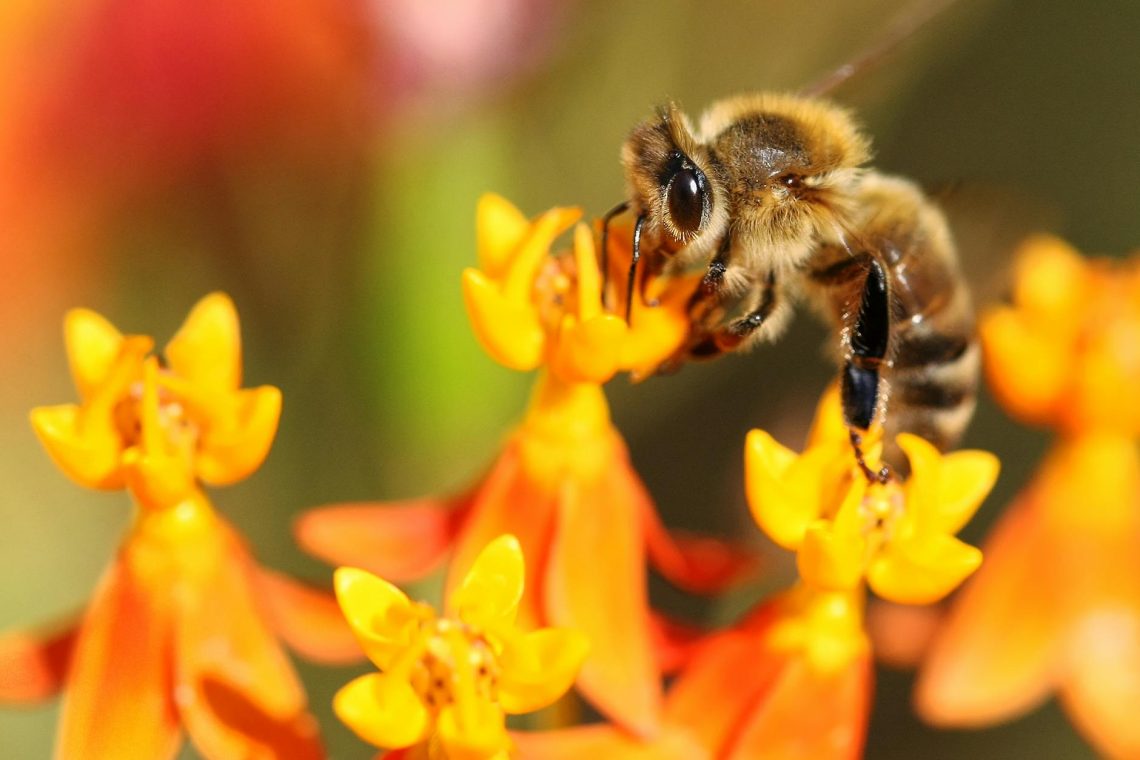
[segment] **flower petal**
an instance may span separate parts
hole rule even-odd
[[[1072,659],[1063,681],[1061,696],[1065,708],[1082,731],[1104,757],[1123,758],[1140,757],[1140,722],[1136,721],[1140,705],[1140,605],[1137,597],[1130,606],[1106,607],[1087,611],[1073,632],[1069,645]]]
[[[545,582],[546,609],[550,623],[582,631],[590,642],[592,652],[581,670],[578,687],[603,713],[633,732],[649,737],[658,731],[660,715],[660,674],[651,646],[644,538],[637,506],[643,487],[624,460],[615,462],[598,482],[585,483],[571,480],[565,481],[558,503],[558,515]]]
[[[429,723],[428,712],[408,681],[381,673],[373,673],[356,678],[337,692],[334,698],[333,707],[339,719],[364,740],[375,746],[387,748],[403,748],[420,741],[426,734]]]
[[[1021,313],[1011,308],[1003,307],[991,311],[980,320],[979,330],[982,337],[983,363],[988,385],[1003,409],[1015,417],[1030,424],[1050,424],[1058,413],[1057,405],[1064,396],[1072,365],[1071,351],[1056,340],[1054,335],[1039,330]]]
[[[255,589],[253,564],[239,538],[219,520],[198,545],[188,545],[184,536],[179,549],[192,553],[179,579],[175,641],[175,693],[180,716],[197,750],[208,757],[280,756],[280,746],[290,746],[290,756],[313,757],[321,752],[315,722],[306,709],[305,695],[289,661],[262,615]]]
[[[759,757],[784,758],[826,758],[830,760],[857,760],[861,758],[870,713],[872,669],[869,655],[863,655],[839,671],[822,672],[813,668],[805,657],[791,657],[745,718],[724,757],[728,760],[746,760]]]
[[[712,760],[714,754],[695,740],[687,730],[667,725],[658,738],[647,742],[609,725],[592,725],[551,731],[512,733],[515,750],[511,755],[518,760],[579,760],[583,758],[596,758],[608,760]]]
[[[1006,720],[1044,699],[1050,688],[1059,663],[1058,649],[1061,633],[1054,609],[1055,585],[1050,577],[1050,563],[1039,544],[1042,536],[1028,502],[1021,501],[1006,513],[985,545],[986,562],[955,603],[920,672],[916,688],[916,707],[924,719],[939,725],[974,726]]]
[[[262,386],[254,389],[242,390],[233,395],[233,405],[227,404],[225,424],[208,426],[204,434],[195,460],[198,476],[209,485],[228,485],[243,479],[260,467],[269,452],[277,431],[282,405],[281,391],[274,386]]]
[[[258,596],[261,600],[274,630],[289,647],[307,659],[324,664],[348,664],[360,661],[364,656],[361,646],[348,624],[334,596],[303,584],[284,575],[262,568],[257,568],[255,577],[259,587]]]
[[[651,563],[668,580],[684,590],[705,594],[721,592],[754,576],[760,564],[759,553],[749,547],[728,541],[706,536],[670,531],[663,525],[649,496],[643,492],[638,502],[641,514]]]
[[[218,393],[237,390],[241,384],[241,342],[237,311],[229,295],[216,291],[198,301],[179,330],[164,349],[168,365],[175,374],[211,392]]]
[[[359,567],[397,583],[415,580],[428,574],[441,564],[466,516],[468,497],[447,500],[425,499],[386,503],[351,503],[321,507],[302,514],[294,524],[294,533],[302,549],[334,565]]]
[[[462,276],[463,295],[470,322],[479,342],[491,357],[508,368],[520,371],[534,370],[542,361],[545,344],[545,335],[534,308],[529,302],[510,299],[502,294],[497,283],[478,270],[466,269]]]
[[[27,703],[48,699],[57,695],[64,686],[77,635],[79,621],[71,621],[61,626],[54,626],[38,631],[12,631],[0,635],[0,702]]]
[[[887,600],[907,604],[928,604],[938,601],[955,589],[982,564],[982,554],[980,550],[953,537],[942,534],[926,534],[899,546],[891,545],[876,555],[867,570],[868,584],[875,593]]]
[[[568,382],[606,383],[618,370],[622,343],[627,333],[627,327],[623,319],[613,315],[600,315],[581,322],[566,314],[561,324],[556,352],[551,359],[551,370]]]
[[[510,747],[510,740],[506,731],[504,715],[498,705],[482,700],[474,700],[465,705],[449,705],[440,711],[436,725],[439,738],[448,760],[506,760],[506,754]]]
[[[761,529],[776,543],[782,547],[793,551],[798,548],[809,525],[820,516],[828,461],[834,458],[829,447],[813,448],[799,456],[779,443],[764,430],[752,430],[747,436],[745,448],[745,462],[746,494],[753,517]]]
[[[134,571],[121,557],[106,572],[87,611],[76,642],[63,704],[55,757],[97,760],[158,760],[175,756],[179,743],[179,723],[172,699],[171,660],[171,609],[162,597],[156,579],[147,579]]]
[[[512,638],[508,643],[499,659],[502,670],[499,684],[499,702],[506,713],[517,714],[531,712],[551,704],[567,692],[575,680],[589,647],[586,637],[574,630],[547,628]]]
[[[494,539],[481,551],[466,574],[459,588],[453,591],[448,598],[448,608],[464,621],[480,629],[496,630],[510,626],[514,622],[523,593],[525,573],[525,564],[519,540],[514,535],[506,534]]]
[[[1000,471],[1000,461],[992,454],[982,451],[969,450],[953,452],[943,458],[937,505],[938,521],[932,524],[933,529],[955,535],[972,517],[991,491]]]
[[[499,279],[505,270],[527,232],[530,222],[521,211],[503,196],[493,193],[486,193],[479,198],[476,213],[476,231],[479,268],[491,279]]]
[[[809,527],[796,558],[799,573],[805,582],[816,588],[841,591],[854,589],[862,580],[865,560],[866,542],[858,535],[826,520],[818,520]]]
[[[360,569],[341,567],[334,573],[334,581],[337,600],[353,632],[359,640],[369,658],[381,669],[385,669],[391,664],[392,658],[406,647],[410,630],[412,603],[402,591],[386,581]]]
[[[110,322],[96,312],[86,309],[72,309],[66,313],[64,327],[65,341],[71,372],[81,398],[86,399],[94,393],[95,389],[109,374],[120,353],[124,337]]]
[[[70,478],[83,486],[102,489],[120,489],[126,481],[120,465],[122,443],[110,417],[94,416],[85,419],[81,408],[73,403],[55,406],[34,408],[31,413],[31,425],[54,463]]]

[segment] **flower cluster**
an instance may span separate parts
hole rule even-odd
[[[262,755],[317,758],[321,753],[315,723],[307,711],[305,694],[279,644],[276,628],[301,651],[331,661],[350,659],[357,654],[331,599],[256,566],[241,538],[212,507],[202,485],[225,485],[246,477],[263,462],[275,434],[281,406],[281,393],[271,386],[241,389],[241,356],[237,317],[229,297],[215,293],[199,302],[158,361],[150,337],[122,334],[94,311],[76,310],[66,316],[65,333],[69,359],[81,402],[32,410],[32,425],[54,461],[77,484],[102,489],[127,489],[137,505],[134,523],[81,618],[48,633],[14,632],[0,637],[0,698],[23,703],[66,691],[56,756],[94,758],[161,758],[175,755],[183,726],[199,750],[211,758]]]
[[[1058,438],[1036,473],[998,523],[986,545],[987,563],[956,604],[934,641],[920,671],[916,702],[922,715],[938,725],[975,726],[1002,721],[1026,711],[1055,691],[1078,727],[1103,755],[1120,758],[1140,757],[1140,607],[1140,395],[1135,390],[1140,384],[1140,262],[1088,261],[1059,239],[1038,238],[1025,242],[1017,259],[1013,305],[992,310],[981,323],[988,381],[1006,411],[1023,421],[1055,430]]]
[[[69,313],[64,331],[80,403],[34,409],[31,424],[59,468],[82,486],[127,490],[137,506],[132,527],[80,620],[52,631],[0,635],[0,700],[28,703],[65,690],[57,757],[166,758],[176,754],[183,728],[206,758],[323,758],[307,699],[278,640],[330,664],[368,657],[378,670],[351,679],[334,697],[334,711],[360,738],[398,759],[481,760],[582,758],[860,758],[869,719],[876,643],[866,624],[869,595],[899,605],[933,605],[977,573],[931,641],[918,678],[918,710],[936,724],[975,725],[1009,718],[1055,691],[1101,753],[1122,758],[1140,755],[1140,550],[1140,398],[1128,391],[1140,382],[1140,265],[1086,261],[1058,240],[1031,240],[1020,256],[1013,306],[990,312],[982,326],[989,381],[1011,415],[1058,431],[1059,441],[982,551],[956,538],[992,489],[1000,471],[997,457],[975,449],[944,453],[914,434],[884,442],[881,427],[866,432],[856,453],[835,388],[824,394],[802,453],[758,429],[744,440],[745,497],[756,524],[776,546],[795,554],[797,579],[720,630],[707,631],[663,617],[649,606],[648,566],[685,591],[712,595],[756,570],[755,552],[724,540],[669,532],[663,525],[612,421],[602,385],[621,372],[641,377],[665,363],[686,340],[695,278],[650,272],[634,293],[628,322],[620,294],[606,285],[631,260],[629,229],[616,219],[606,257],[575,209],[556,208],[530,220],[504,199],[487,195],[478,209],[479,267],[463,272],[463,295],[476,336],[491,357],[511,369],[537,373],[530,403],[485,476],[460,496],[318,507],[301,515],[294,528],[301,547],[334,565],[335,598],[258,567],[242,540],[211,505],[204,488],[234,483],[261,466],[276,432],[282,397],[274,387],[243,388],[237,315],[228,297],[214,293],[197,305],[159,359],[150,337],[125,335],[90,310]],[[507,717],[550,707],[575,686],[605,722],[579,727],[557,718],[545,730],[508,731]],[[443,613],[393,585],[426,577],[447,562]],[[888,442],[906,457],[905,475],[877,477]],[[551,252],[558,237],[574,228],[569,251]]]

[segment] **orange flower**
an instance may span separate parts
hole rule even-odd
[[[827,592],[801,585],[760,606],[741,623],[702,642],[665,697],[665,728],[653,742],[644,742],[614,726],[598,726],[516,735],[515,742],[521,759],[556,760],[586,757],[614,758],[620,760],[680,760],[721,759],[838,760],[861,757],[870,705],[873,672],[868,641],[862,629],[863,601],[859,592]]]
[[[601,384],[618,371],[648,367],[668,355],[683,337],[686,323],[676,294],[661,309],[635,308],[632,328],[601,309],[601,281],[590,231],[579,224],[571,253],[551,258],[549,247],[578,217],[577,210],[554,209],[529,222],[505,200],[489,195],[480,202],[478,217],[479,268],[464,272],[464,294],[475,332],[488,353],[505,365],[523,371],[541,369],[525,418],[510,436],[487,476],[468,493],[456,498],[393,504],[348,504],[318,509],[302,517],[296,529],[303,548],[335,564],[359,566],[396,582],[420,577],[439,565],[448,551],[455,553],[447,584],[453,590],[485,544],[505,532],[516,535],[529,562],[519,619],[528,627],[551,625],[581,630],[591,642],[591,651],[577,685],[603,712],[635,731],[648,735],[656,731],[660,709],[659,667],[654,657],[646,585],[645,554],[665,576],[687,589],[705,591],[720,588],[744,572],[752,562],[711,540],[671,536],[659,522],[648,494],[630,464],[623,440],[611,423]]]
[[[1058,429],[1060,439],[986,542],[987,563],[957,601],[921,667],[916,701],[922,716],[940,725],[982,726],[1014,717],[1056,693],[1081,732],[1107,757],[1140,757],[1140,596],[1140,396],[1140,264],[1087,261],[1059,240],[1038,238],[1025,244],[1019,258],[1014,306],[993,311],[982,323],[988,377],[995,394],[1014,416]]]
[[[823,398],[807,451],[798,456],[758,429],[749,434],[745,450],[746,488],[753,514],[761,528],[778,544],[797,551],[801,582],[791,590],[759,606],[740,623],[698,645],[665,699],[666,728],[649,743],[616,728],[601,726],[519,736],[517,742],[524,758],[614,757],[628,759],[707,758],[804,760],[861,757],[869,712],[872,684],[871,645],[864,629],[865,583],[880,594],[909,602],[930,601],[948,592],[980,560],[976,550],[959,543],[951,536],[968,519],[992,485],[997,473],[997,460],[982,452],[960,452],[943,457],[929,444],[914,436],[900,436],[899,444],[910,460],[911,475],[904,485],[894,482],[869,486],[856,464],[842,420],[836,389]],[[882,447],[872,440],[865,453],[873,463]]]
[[[216,513],[198,483],[223,484],[245,477],[262,463],[276,430],[281,394],[273,387],[241,390],[238,322],[229,298],[217,293],[200,301],[166,350],[166,368],[149,351],[154,342],[144,336],[124,336],[94,312],[76,310],[66,320],[67,351],[82,403],[33,410],[32,425],[57,464],[75,481],[94,488],[128,488],[137,506],[134,524],[80,621],[49,634],[10,633],[0,638],[0,699],[26,702],[66,690],[56,753],[59,758],[162,758],[176,755],[182,726],[205,757],[321,757],[316,727],[306,710],[305,694],[276,638],[274,627],[288,625],[287,638],[309,654],[335,661],[357,653],[331,599],[257,567],[240,536]]]

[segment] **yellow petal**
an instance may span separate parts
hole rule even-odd
[[[592,232],[585,224],[580,223],[575,227],[573,243],[573,252],[576,264],[578,301],[577,318],[584,323],[602,312],[601,274],[598,267]]]
[[[198,476],[208,485],[227,485],[245,478],[259,467],[268,454],[276,434],[281,411],[282,397],[280,390],[272,386],[262,386],[255,389],[242,390],[233,395],[225,425],[212,425],[205,431],[196,460]]]
[[[69,478],[84,486],[102,489],[121,489],[125,483],[121,467],[122,441],[110,418],[99,416],[81,421],[83,413],[76,404],[33,408],[30,417],[33,428],[51,458]]]
[[[806,583],[815,588],[842,591],[851,590],[859,584],[863,575],[866,543],[859,535],[837,529],[830,521],[818,520],[807,529],[802,545],[797,554],[797,565],[800,575]]]
[[[523,592],[525,568],[523,554],[518,540],[514,535],[506,534],[493,540],[480,552],[458,588],[452,593],[449,602],[449,609],[466,623],[484,629],[496,629],[513,624]]]
[[[381,669],[387,669],[392,663],[393,659],[407,647],[410,633],[411,611],[411,602],[401,589],[361,569],[341,567],[334,572],[334,584],[337,600],[350,626],[370,659]]]
[[[843,417],[840,391],[837,383],[832,383],[824,393],[818,404],[808,439],[808,448],[838,441],[845,441],[849,439],[849,431]]]
[[[508,268],[503,285],[503,293],[506,298],[519,302],[529,301],[536,277],[556,238],[571,227],[581,216],[580,210],[573,208],[554,208],[544,213],[537,218],[520,245],[517,255]]]
[[[1000,471],[1000,461],[990,452],[967,450],[952,453],[943,458],[937,505],[938,521],[931,525],[933,529],[954,535],[969,521],[991,491]]]
[[[1088,264],[1078,251],[1061,239],[1044,234],[1029,239],[1020,245],[1016,254],[1013,299],[1018,306],[1026,309],[1035,316],[1054,323],[1059,316],[1062,323],[1081,311],[1083,301],[1088,297],[1089,273]]]
[[[166,347],[164,352],[171,370],[176,374],[212,391],[230,391],[238,389],[241,383],[241,348],[238,316],[232,300],[225,293],[215,292],[204,297],[194,306],[183,325]]]
[[[126,482],[136,500],[143,506],[158,508],[168,507],[184,500],[195,488],[193,473],[185,460],[168,454],[161,450],[151,452],[137,446],[127,449],[123,454],[122,461]]]
[[[623,319],[612,315],[602,315],[591,318],[584,322],[579,322],[572,316],[566,315],[563,319],[552,369],[566,382],[578,382],[605,383],[618,371],[623,341],[627,332],[627,327]]]
[[[86,309],[72,309],[66,314],[64,328],[66,348],[72,375],[81,398],[88,398],[93,392],[94,388],[106,378],[119,355],[124,339],[122,334],[107,320],[96,312]]]
[[[395,749],[409,746],[425,738],[429,723],[428,712],[408,682],[382,673],[374,673],[357,678],[339,690],[334,698],[333,707],[339,719],[364,740],[375,746]]]
[[[999,308],[986,315],[980,322],[985,372],[991,389],[1003,408],[1012,415],[1031,424],[1048,424],[1054,420],[1059,402],[1064,398],[1074,359],[1072,348],[1052,332],[1043,332],[1026,320],[1025,315],[1011,308]]]
[[[470,322],[479,342],[491,357],[508,368],[523,371],[534,370],[542,360],[545,341],[545,336],[536,311],[529,302],[509,299],[500,292],[498,285],[482,272],[474,269],[466,269],[462,276],[463,295]]]
[[[796,550],[801,543],[808,525],[820,516],[824,480],[823,472],[831,451],[817,448],[799,456],[780,444],[765,431],[753,429],[746,438],[745,456],[746,493],[753,517],[761,529],[776,543],[785,549]]]
[[[568,691],[575,679],[589,649],[586,637],[574,629],[546,628],[511,639],[500,656],[501,674],[499,684],[499,702],[507,713],[516,714],[534,711],[551,704]]]
[[[498,279],[505,270],[529,228],[529,221],[522,212],[509,201],[500,195],[486,192],[478,201],[476,215],[476,231],[479,268],[491,279]]]
[[[507,751],[511,745],[505,726],[505,719],[502,711],[498,706],[482,700],[476,700],[464,705],[450,705],[441,710],[437,720],[437,731],[448,760],[490,760]]]
[[[873,559],[867,573],[868,582],[873,591],[884,599],[905,604],[928,604],[938,601],[953,590],[981,565],[982,551],[951,536],[939,534],[927,534],[900,546],[892,545]]]

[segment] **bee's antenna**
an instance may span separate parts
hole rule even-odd
[[[637,268],[640,257],[640,244],[643,225],[646,219],[646,215],[642,214],[638,216],[634,230],[632,241],[632,254],[627,285],[627,296],[625,312],[625,316],[627,325],[631,325],[631,313],[635,287],[636,273]]]
[[[602,223],[600,260],[600,267],[602,275],[602,306],[608,310],[607,298],[608,292],[609,272],[608,241],[610,220],[629,209],[629,201],[623,201],[611,209],[603,216]]]
[[[800,94],[807,97],[817,97],[828,93],[840,86],[855,75],[876,65],[933,19],[958,0],[917,0],[898,16],[884,34],[858,55],[801,90]]]

